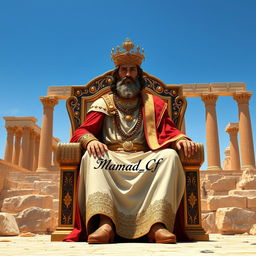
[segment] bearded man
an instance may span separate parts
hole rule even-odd
[[[197,149],[197,145],[175,127],[174,123],[168,115],[166,105],[160,98],[143,92],[144,85],[143,72],[140,66],[144,57],[143,53],[132,51],[133,43],[128,40],[123,44],[123,51],[112,52],[112,57],[117,67],[113,74],[113,79],[111,87],[111,93],[104,95],[92,104],[87,114],[85,122],[74,133],[71,142],[80,142],[82,147],[86,150],[81,162],[78,190],[78,202],[82,225],[86,230],[88,243],[108,243],[113,242],[116,234],[127,239],[134,239],[147,235],[148,242],[165,243],[176,243],[176,238],[173,232],[175,216],[184,192],[185,182],[184,172],[176,150],[184,150],[185,156],[190,157]],[[74,242],[80,234],[81,228],[73,231],[65,240]]]

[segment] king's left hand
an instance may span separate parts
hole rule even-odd
[[[189,140],[178,140],[180,141],[176,142],[176,148],[179,150],[181,150],[183,147],[185,156],[186,157],[190,158],[196,151],[197,153],[198,148],[197,143],[194,142]]]

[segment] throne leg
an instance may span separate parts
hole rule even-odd
[[[200,187],[200,183],[199,170],[194,168],[192,169],[186,169],[186,167],[184,167],[185,174],[186,180],[186,184],[184,198],[184,207],[185,215],[184,213],[185,221],[185,232],[187,233],[188,237],[196,241],[208,241],[209,239],[209,235],[205,233],[204,228],[203,230],[201,220]]]
[[[61,166],[61,172],[59,194],[59,207],[58,226],[56,230],[52,233],[51,237],[51,241],[61,241],[73,230],[75,217],[75,206],[76,192],[77,170],[77,166]]]

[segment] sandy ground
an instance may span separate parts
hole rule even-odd
[[[132,256],[136,255],[143,256],[157,255],[162,256],[173,255],[178,256],[211,255],[215,256],[216,255],[234,256],[239,255],[256,255],[256,236],[242,235],[227,236],[216,234],[210,236],[210,241],[206,242],[183,243],[173,244],[160,244],[138,243],[121,243],[101,245],[89,245],[85,243],[50,242],[50,235],[37,235],[34,237],[20,237],[16,236],[10,237],[0,237],[0,256],[26,256],[31,255],[35,256],[40,255],[45,255],[49,256],[54,255],[66,256],[87,255],[109,255],[113,256],[117,255]]]

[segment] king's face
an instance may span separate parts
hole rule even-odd
[[[132,81],[129,81],[129,77],[132,77],[134,79],[136,78],[138,74],[138,70],[136,65],[120,65],[118,72],[119,78],[122,79],[125,77],[128,77],[127,82],[130,82]]]

